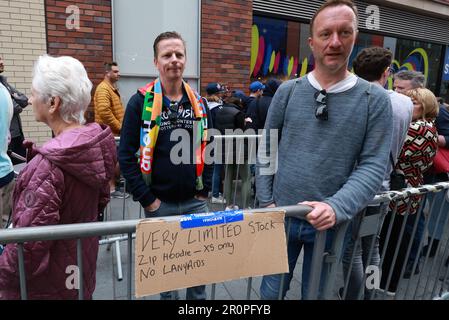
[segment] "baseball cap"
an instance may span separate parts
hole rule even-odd
[[[232,92],[232,96],[242,99],[246,98],[246,96],[242,90],[235,90]]]
[[[219,83],[209,83],[206,88],[206,91],[209,95],[221,92],[225,92],[226,91],[226,87],[223,85]]]
[[[273,79],[269,79],[266,83],[266,85],[265,85],[267,90],[274,94],[275,93],[282,82],[281,80],[272,78]]]
[[[251,92],[255,92],[259,90],[262,90],[266,87],[259,81],[255,81],[250,84],[249,89]]]

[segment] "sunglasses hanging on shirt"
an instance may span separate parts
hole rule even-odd
[[[315,93],[315,99],[318,104],[315,111],[315,117],[319,120],[327,121],[328,119],[327,95],[327,94],[326,90],[322,90]]]
[[[170,101],[170,104],[168,108],[168,117],[170,121],[170,122],[175,123],[177,122],[178,118],[179,102],[177,101]]]

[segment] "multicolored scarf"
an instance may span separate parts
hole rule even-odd
[[[151,176],[154,151],[161,123],[161,116],[163,101],[162,87],[159,78],[138,90],[145,96],[142,117],[140,136],[140,152],[139,161],[142,175],[148,186],[151,182]],[[194,143],[196,170],[196,190],[203,190],[202,174],[204,169],[204,163],[205,151],[207,140],[207,113],[201,96],[190,87],[187,83],[183,81],[183,85],[186,91],[195,116],[194,132]]]

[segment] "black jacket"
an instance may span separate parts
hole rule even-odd
[[[215,110],[214,125],[215,129],[220,130],[221,134],[225,134],[225,129],[240,129],[244,130],[245,124],[245,115],[239,108],[239,107],[233,104],[224,104],[213,109]]]
[[[6,77],[0,75],[0,81],[7,89],[10,92],[13,103],[13,110],[14,108],[13,116],[11,121],[10,128],[11,138],[15,138],[21,136],[23,137],[23,132],[22,127],[21,120],[19,115],[28,104],[28,98],[24,94],[17,90],[8,83]]]
[[[252,96],[245,96],[242,100],[242,104],[243,104],[242,108],[242,112],[246,115],[247,115],[249,104],[250,106],[251,102],[255,100],[256,98]]]
[[[249,124],[249,127],[255,130],[261,129],[265,128],[264,127],[267,115],[272,99],[281,83],[283,83],[278,79],[271,78],[267,81],[262,96],[251,101],[248,107],[247,116],[252,119],[252,123]]]
[[[264,92],[262,96],[253,100],[249,105],[247,114],[253,122],[249,124],[249,127],[256,130],[265,128],[264,127],[267,115],[273,96],[273,94]]]
[[[226,104],[216,107],[214,127],[219,130],[222,135],[229,134],[229,129],[234,134],[233,130],[240,129],[243,131],[246,129],[245,124],[245,115],[239,107],[233,104]],[[216,143],[220,143],[220,147],[215,149],[216,155],[216,159],[221,159],[221,163],[229,163],[232,159],[232,163],[241,163],[244,159],[248,159],[248,144],[247,139],[238,140],[241,144],[237,143],[237,139],[225,139],[227,140]],[[237,162],[237,153],[240,152],[242,157],[239,158],[239,162]],[[229,155],[232,149],[232,157]]]
[[[193,121],[194,116],[192,107],[185,91],[184,95],[179,104],[178,120],[174,121],[168,118],[168,99],[163,98],[163,108],[161,116],[161,125],[153,155],[154,159],[152,166],[151,185],[147,186],[142,176],[136,154],[140,147],[140,131],[144,97],[139,91],[131,97],[126,108],[121,131],[119,154],[120,169],[126,180],[134,200],[139,201],[143,207],[150,205],[157,198],[164,202],[181,202],[192,198],[196,195],[201,195],[207,197],[210,189],[213,170],[213,165],[205,165],[203,173],[203,190],[197,191],[195,186],[196,178],[196,165],[193,161],[194,154],[193,149]],[[188,159],[187,163],[174,164],[169,156],[174,147],[181,149],[180,153]],[[175,129],[185,129],[189,134],[189,139],[182,140],[179,136],[177,141],[171,141],[170,136]],[[210,119],[210,113],[206,102],[202,99],[206,106],[208,119]],[[211,120],[207,125],[211,128]]]

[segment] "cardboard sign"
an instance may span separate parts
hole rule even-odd
[[[206,214],[186,215],[180,220],[165,221],[161,220],[144,220],[137,225],[135,247],[135,297],[140,297],[166,291],[248,277],[288,272],[288,265],[284,221],[285,213],[281,211],[258,213],[245,213],[241,211],[226,211]]]

